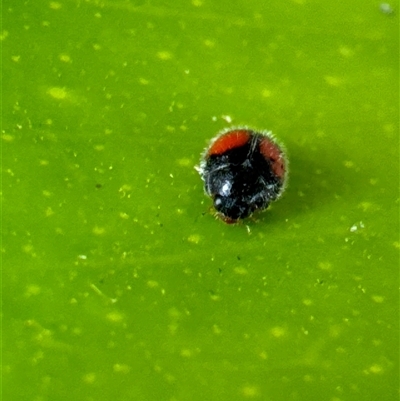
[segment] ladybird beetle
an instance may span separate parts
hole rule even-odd
[[[265,210],[271,202],[279,198],[285,189],[288,172],[288,164],[283,147],[275,139],[269,131],[260,132],[244,127],[237,127],[223,130],[212,139],[209,146],[202,155],[200,165],[196,167],[204,183],[205,193],[211,197],[218,216],[227,223],[232,224],[250,216],[256,211]]]

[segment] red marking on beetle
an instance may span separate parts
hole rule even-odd
[[[272,169],[276,176],[282,179],[284,178],[286,170],[285,164],[285,160],[281,149],[273,142],[269,138],[265,137],[261,140],[259,147],[261,152],[266,159],[271,160],[271,165]]]
[[[251,136],[251,131],[245,130],[234,130],[228,132],[217,139],[211,146],[208,151],[208,155],[219,155],[224,153],[229,150],[245,145],[249,140]]]

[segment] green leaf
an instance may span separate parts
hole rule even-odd
[[[257,399],[271,401],[306,400],[392,401],[398,397],[399,175],[399,53],[398,10],[372,1],[218,1],[85,0],[43,1],[3,2],[3,114],[2,123],[3,211],[3,394],[7,400],[159,400],[164,401]],[[195,167],[207,142],[222,128],[238,125],[270,130],[287,146],[290,162],[290,181],[284,196],[266,211],[238,225],[227,225],[215,218]]]

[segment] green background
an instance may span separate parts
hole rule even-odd
[[[398,341],[399,229],[398,206],[399,166],[398,14],[383,14],[377,1],[274,0],[82,1],[76,0],[3,2],[3,107],[2,130],[3,204],[3,400],[75,400],[316,400],[320,401],[391,400],[398,399]],[[195,167],[204,146],[219,130],[236,124],[271,130],[287,147],[290,160],[290,183],[282,199],[265,212],[239,225],[227,225],[214,218]]]

